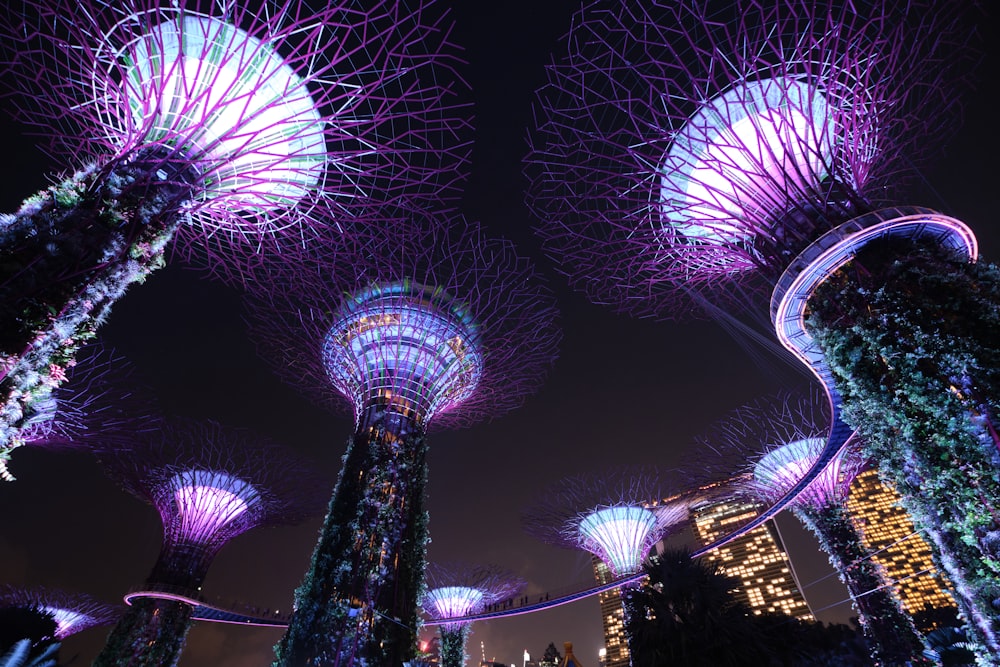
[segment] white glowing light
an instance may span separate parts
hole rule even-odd
[[[475,391],[481,374],[482,358],[477,348],[478,337],[475,327],[467,316],[453,308],[450,300],[439,295],[429,299],[430,290],[421,286],[398,284],[381,289],[368,290],[350,304],[350,309],[331,329],[324,343],[324,359],[332,381],[339,390],[354,400],[359,415],[364,405],[377,397],[401,399],[425,419],[430,419],[435,413],[460,403]]]
[[[474,588],[461,586],[450,586],[432,589],[427,592],[426,597],[435,611],[438,618],[445,619],[466,616],[476,611],[481,607],[484,597],[482,591]]]
[[[40,608],[42,612],[51,616],[56,624],[56,629],[55,636],[60,639],[64,638],[72,634],[74,630],[80,623],[89,621],[90,617],[83,613],[67,609],[48,606]]]
[[[599,556],[617,577],[638,572],[649,549],[652,545],[649,539],[657,523],[656,517],[651,510],[638,507],[611,507],[596,511],[586,516],[579,524],[579,530],[589,543],[589,550]]]
[[[702,106],[676,135],[662,165],[661,188],[662,224],[689,238],[716,244],[746,244],[764,230],[753,228],[746,220],[757,220],[783,207],[790,193],[810,191],[827,175],[836,137],[834,120],[827,101],[819,91],[804,82],[786,78],[772,78],[741,84]]]
[[[207,471],[189,471],[178,475],[174,479],[174,497],[180,521],[179,535],[190,541],[201,542],[214,538],[249,509],[248,501],[256,497],[256,492],[248,483],[223,473]]]
[[[788,443],[769,452],[761,458],[754,467],[753,475],[755,484],[762,489],[770,490],[771,495],[782,495],[791,489],[811,470],[826,446],[826,440],[822,438],[807,438]],[[839,487],[842,468],[840,464],[843,454],[833,459],[800,495],[798,501],[821,505],[829,499],[830,494]]]
[[[304,83],[269,46],[236,27],[214,18],[185,13],[183,18],[159,24],[127,45],[118,56],[125,66],[123,94],[145,142],[166,144],[181,152],[185,160],[203,169],[205,200],[225,195],[225,205],[237,209],[264,211],[291,207],[319,183],[327,158],[323,122]]]

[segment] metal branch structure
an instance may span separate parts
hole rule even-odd
[[[386,210],[385,232],[356,245],[354,261],[332,264],[321,257],[259,280],[248,301],[251,332],[260,353],[281,376],[312,399],[354,415],[356,426],[309,571],[297,593],[295,610],[288,631],[276,649],[279,664],[349,665],[355,659],[374,664],[396,664],[413,658],[427,534],[424,498],[428,428],[463,426],[508,412],[537,390],[554,359],[560,337],[553,297],[530,263],[509,242],[488,237],[479,226],[454,215],[436,215],[396,208]]]
[[[321,512],[325,487],[310,465],[284,448],[248,430],[206,422],[173,419],[159,432],[136,441],[130,450],[114,450],[99,455],[109,475],[129,493],[154,506],[162,517],[163,539],[159,557],[144,585],[144,590],[196,597],[216,553],[236,536],[256,527],[293,524]],[[176,664],[191,622],[192,606],[174,599],[152,595],[135,601],[113,631],[94,665],[153,665]]]
[[[650,469],[625,467],[596,473],[567,477],[555,483],[522,513],[522,525],[528,534],[547,543],[567,548],[584,550],[600,559],[617,579],[640,573],[643,564],[655,544],[671,533],[684,527],[688,523],[690,496],[677,494],[681,491],[679,478]],[[626,629],[633,610],[630,603],[630,591],[641,582],[621,586],[623,607]]]
[[[65,382],[51,389],[47,396],[34,402],[31,413],[16,436],[23,445],[49,449],[69,449],[85,451],[99,451],[125,445],[137,435],[160,429],[162,419],[157,400],[150,388],[142,382],[133,366],[113,350],[98,343],[91,343],[81,349],[66,375]],[[0,458],[0,476],[11,478],[4,461]]]
[[[426,590],[421,603],[430,620],[437,623],[441,637],[440,646],[440,664],[444,667],[463,667],[467,657],[466,648],[471,622],[450,620],[477,614],[493,604],[511,598],[524,588],[526,581],[499,567],[491,565],[472,565],[460,563],[432,563],[427,566]]]
[[[464,90],[446,16],[430,1],[379,0],[363,3],[346,0],[319,5],[303,0],[265,0],[261,2],[128,0],[124,3],[25,0],[0,18],[0,55],[16,117],[46,138],[50,155],[81,170],[26,200],[21,209],[0,221],[0,323],[0,422],[4,427],[0,450],[10,447],[8,429],[18,426],[39,385],[56,381],[81,343],[91,337],[123,291],[163,264],[167,248],[176,240],[178,251],[223,279],[239,283],[258,263],[285,259],[313,241],[318,228],[341,233],[367,207],[401,198],[448,198],[463,174],[468,150],[466,112],[455,95]],[[336,234],[323,234],[324,243],[335,242]]]
[[[719,543],[756,528],[806,489],[860,428],[867,455],[879,450],[879,471],[892,479],[907,510],[929,534],[938,564],[956,586],[958,604],[979,657],[994,666],[1000,653],[1000,505],[997,382],[992,371],[997,345],[977,333],[991,326],[1000,296],[1000,278],[991,266],[980,266],[976,237],[965,223],[925,207],[894,205],[913,170],[951,129],[962,91],[973,78],[978,53],[974,6],[920,2],[826,2],[805,4],[784,0],[743,0],[716,12],[715,3],[618,0],[585,4],[565,40],[566,52],[549,67],[548,84],[538,92],[535,128],[526,167],[532,182],[529,200],[549,253],[593,300],[651,317],[674,318],[745,309],[770,292],[770,316],[779,341],[810,368],[827,390],[832,413],[826,444],[810,470],[768,509]],[[953,284],[930,302],[908,278]],[[947,341],[933,334],[942,322],[950,323]],[[883,386],[908,387],[886,397]],[[898,335],[881,336],[890,322]],[[872,295],[885,305],[870,307]]]
[[[791,259],[822,233],[888,199],[914,175],[909,165],[927,155],[947,128],[959,99],[948,94],[968,79],[966,33],[955,28],[954,8],[932,10],[918,2],[798,3],[791,0],[744,0],[719,11],[714,2],[589,2],[574,18],[573,27],[563,40],[565,50],[548,68],[548,83],[538,91],[527,171],[532,180],[528,196],[549,254],[591,299],[631,312],[670,319],[699,314],[703,299],[739,308],[750,294],[767,294]]]
[[[786,507],[813,533],[849,592],[872,657],[879,664],[924,664],[924,642],[912,619],[905,611],[884,571],[873,558],[874,552],[864,544],[860,531],[846,505],[850,485],[867,463],[855,441],[841,450]],[[825,397],[817,388],[803,393],[781,393],[740,408],[711,429],[710,434],[701,438],[703,444],[717,452],[736,452],[744,458],[742,490],[761,502],[774,504],[790,492],[814,467],[825,449],[830,422],[830,413]]]
[[[115,621],[122,613],[122,606],[105,603],[89,595],[36,586],[19,586],[5,585],[0,587],[0,609],[16,608],[30,610],[51,618],[55,625],[54,639],[60,640],[90,628],[106,625]]]

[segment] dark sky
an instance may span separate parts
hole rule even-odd
[[[575,0],[512,0],[494,3],[454,1],[455,39],[464,46],[476,106],[476,138],[471,176],[462,207],[467,216],[518,242],[525,253],[536,257],[558,292],[565,335],[560,357],[543,389],[520,409],[493,422],[458,431],[432,433],[429,465],[430,559],[496,563],[514,571],[529,581],[529,595],[581,586],[593,580],[588,556],[542,544],[521,533],[518,511],[556,478],[619,464],[671,465],[693,437],[732,409],[790,384],[801,386],[808,378],[767,346],[737,339],[715,323],[676,324],[642,321],[613,314],[572,293],[539,252],[523,197],[521,166],[533,90],[543,82],[543,67],[579,3]],[[255,354],[242,323],[239,293],[174,263],[131,290],[115,308],[101,334],[155,386],[167,411],[253,428],[316,460],[333,487],[352,423],[312,406],[275,378]],[[20,481],[0,486],[0,507],[5,508],[0,533],[0,582],[43,585],[87,592],[112,602],[145,579],[159,550],[160,526],[155,511],[115,488],[88,456],[25,449],[15,453],[12,468]],[[996,257],[1000,247],[992,213],[997,210],[996,135],[985,86],[969,98],[963,127],[906,202],[936,208],[968,222],[979,235],[985,257]],[[260,529],[235,539],[216,559],[204,588],[205,594],[285,611],[308,563],[321,517],[295,528]],[[468,649],[474,662],[483,642],[487,657],[520,665],[523,650],[539,656],[549,642],[571,641],[584,665],[595,665],[603,640],[596,598],[551,611],[474,625]],[[266,666],[280,631],[199,623],[190,634],[181,667]],[[13,211],[21,199],[43,186],[48,173],[77,166],[50,164],[6,121],[0,139],[9,172],[0,189],[0,210]],[[794,520],[784,515],[781,524],[804,584],[830,574],[824,558]],[[87,665],[103,644],[106,629],[95,629],[65,641],[63,659],[78,655],[75,665]],[[816,610],[844,599],[845,592],[830,578],[806,590]],[[842,621],[851,613],[845,604],[820,613],[823,620]],[[995,48],[985,71],[994,72]]]

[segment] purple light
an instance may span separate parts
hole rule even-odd
[[[753,469],[753,486],[759,496],[773,501],[784,496],[807,474],[818,460],[826,445],[826,438],[810,438],[791,442],[773,449],[759,459]],[[860,458],[843,450],[817,475],[813,481],[790,505],[802,504],[820,508],[846,499],[847,488],[860,471]]]
[[[678,489],[698,486],[689,473],[682,476],[678,471],[662,473],[645,468],[619,468],[586,475],[567,477],[548,487],[545,493],[522,514],[522,524],[528,533],[544,541],[567,548],[582,549],[600,558],[617,578],[637,573],[652,547],[672,531],[684,525],[689,516],[689,507],[695,495],[677,495]]]
[[[401,402],[429,421],[438,411],[456,408],[475,391],[482,373],[482,358],[477,349],[477,328],[456,301],[442,291],[411,283],[369,288],[348,301],[324,341],[323,356],[334,386],[345,395],[353,397],[356,415],[379,398]]]
[[[130,446],[102,451],[99,455],[109,476],[138,498],[149,501],[158,510],[163,524],[164,553],[183,546],[180,558],[188,562],[177,564],[184,570],[207,569],[216,552],[231,539],[255,527],[297,522],[319,511],[327,491],[327,483],[306,463],[284,448],[249,430],[220,425],[216,422],[170,419],[156,433],[136,434]]]
[[[478,614],[491,604],[512,597],[524,588],[525,583],[522,579],[503,569],[492,565],[473,565],[453,563],[430,563],[427,570],[428,591],[420,602],[433,621],[445,631],[454,631],[466,625],[468,621],[447,622],[450,620]]]
[[[342,411],[348,404],[356,421],[374,404],[396,404],[430,427],[464,426],[512,410],[539,387],[560,339],[553,298],[533,267],[509,242],[488,237],[479,225],[453,215],[433,216],[406,208],[386,209],[365,224],[384,231],[359,241],[350,261],[318,254],[308,262],[286,264],[284,268],[264,273],[248,293],[249,325],[261,356],[287,381],[313,400]]]
[[[456,586],[448,586],[429,590],[426,595],[427,602],[432,606],[435,614],[438,618],[447,619],[460,617],[476,613],[482,608],[483,600],[483,593],[479,590],[470,587]]]
[[[218,18],[187,11],[170,21],[162,8],[150,10],[148,18],[130,17],[115,28],[130,30],[137,23],[156,23],[131,40],[129,34],[109,34],[102,47],[122,39],[129,41],[110,55],[97,54],[97,60],[120,63],[123,81],[113,81],[98,71],[93,78],[96,99],[116,102],[100,111],[108,143],[126,145],[133,132],[143,132],[143,143],[168,145],[183,153],[185,159],[198,166],[205,182],[197,197],[219,210],[220,218],[233,210],[272,213],[294,206],[319,184],[328,160],[324,134],[326,120],[319,114],[305,82],[267,43]]]
[[[649,551],[660,537],[655,531],[657,524],[655,512],[641,507],[609,507],[584,516],[579,523],[582,548],[598,556],[616,576],[626,576],[638,572]]]
[[[577,14],[538,94],[527,169],[531,182],[527,195],[547,252],[593,301],[642,315],[671,319],[704,316],[704,304],[755,307],[748,297],[766,294],[788,262],[824,232],[864,212],[887,204],[915,173],[911,166],[932,153],[948,115],[958,106],[957,91],[969,83],[975,49],[968,47],[968,30],[950,6],[879,2],[859,6],[835,2],[741,2],[723,7],[716,3],[653,0],[609,6],[588,2]]]
[[[39,587],[23,588],[9,586],[0,586],[0,608],[18,608],[35,609],[40,613],[50,616],[56,624],[55,638],[62,640],[88,628],[106,625],[114,621],[122,613],[120,607],[102,602],[86,594],[67,592]]]
[[[676,233],[693,241],[724,247],[742,245],[752,251],[756,234],[774,234],[773,224],[761,230],[755,221],[772,221],[771,212],[782,205],[788,191],[814,191],[826,176],[835,145],[835,131],[830,106],[820,93],[805,82],[786,78],[768,78],[738,85],[701,107],[674,137],[661,168],[661,203],[663,207],[662,233],[667,243]],[[731,272],[751,268],[736,262],[724,253],[718,253],[719,266],[703,262],[691,267],[693,271]]]
[[[179,522],[177,526],[177,539],[199,543],[210,541],[213,537],[230,526],[258,500],[259,495],[253,487],[244,481],[221,472],[193,470],[177,475],[172,481],[176,511]]]
[[[468,152],[466,113],[454,96],[465,85],[453,70],[455,49],[448,41],[446,13],[419,0],[402,8],[397,0],[312,4],[299,0],[234,3],[144,0],[109,3],[90,0],[27,0],[18,15],[0,19],[0,33],[8,47],[0,57],[11,79],[15,115],[50,140],[45,148],[55,157],[81,164],[107,165],[134,160],[148,161],[154,173],[195,175],[191,196],[177,204],[187,223],[177,231],[183,252],[226,277],[245,278],[231,256],[251,257],[265,248],[294,253],[320,227],[343,233],[341,222],[374,204],[406,197],[449,197],[462,179]]]

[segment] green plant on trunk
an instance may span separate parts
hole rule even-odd
[[[842,398],[844,419],[864,436],[866,454],[902,496],[902,503],[933,546],[936,564],[954,582],[957,603],[981,665],[1000,665],[1000,439],[995,428],[1000,384],[1000,269],[987,262],[970,263],[929,242],[888,240],[870,244],[821,287],[811,299],[807,328],[823,352]]]

